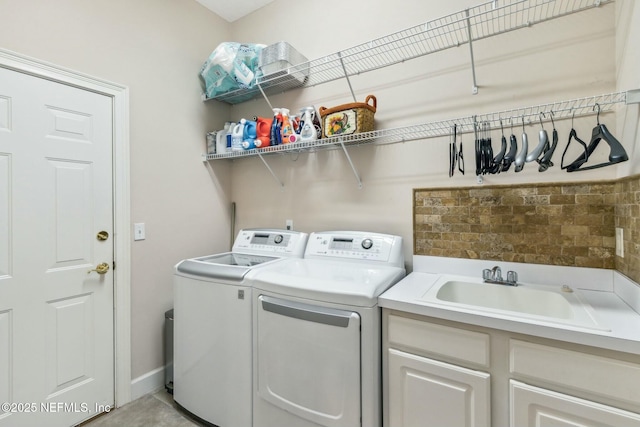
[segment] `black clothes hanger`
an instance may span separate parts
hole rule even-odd
[[[586,148],[585,153],[579,157],[565,168],[570,172],[589,170],[619,163],[628,160],[628,155],[621,144],[609,131],[605,125],[599,122],[600,107],[597,103],[594,108],[597,108],[597,125],[593,128],[591,140]],[[587,161],[598,145],[601,141],[606,142],[610,148],[609,161],[594,165],[582,167]]]
[[[570,165],[564,165],[564,159],[572,140],[574,139],[584,148],[584,152],[576,161],[583,158],[585,162],[588,156],[587,153],[587,147],[586,143],[579,138],[575,130],[574,126],[575,110],[572,116],[572,126],[567,144],[563,152],[561,160],[561,169],[563,170],[567,169]]]
[[[490,173],[494,174],[502,172],[502,164],[506,151],[507,147],[507,143],[506,138],[504,134],[503,124],[502,119],[499,120],[502,134],[501,139],[501,148],[499,152],[492,160],[492,165]]]
[[[462,131],[460,131],[460,142],[458,156],[458,169],[464,176],[465,172],[465,166],[463,154],[462,133]]]

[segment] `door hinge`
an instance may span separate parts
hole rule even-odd
[[[116,263],[117,262],[113,261],[112,268],[114,271],[116,268]]]

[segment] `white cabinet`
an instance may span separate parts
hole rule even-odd
[[[549,427],[640,427],[640,356],[555,341],[531,336],[424,317],[383,308],[383,418],[385,427],[434,426],[442,427],[473,426]]]
[[[396,427],[446,426],[453,427],[490,427],[490,378],[489,374],[438,361],[393,349],[388,349],[389,383],[389,425]]]
[[[383,391],[384,397],[385,425],[393,427],[416,427],[429,426],[452,427],[491,427],[491,411],[490,374],[483,370],[489,366],[489,335],[431,323],[401,316],[385,316],[385,376],[387,383]],[[436,360],[436,357],[447,361]]]
[[[609,406],[545,389],[532,386],[511,379],[510,384],[510,427],[638,427],[640,423],[640,415]]]

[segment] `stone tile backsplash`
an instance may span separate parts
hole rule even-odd
[[[615,227],[619,227],[623,229],[624,239],[623,243],[624,251],[624,257],[616,256],[616,269],[632,279],[637,283],[640,283],[640,176],[635,176],[630,178],[622,179],[616,183],[615,190]]]
[[[616,269],[640,283],[640,177],[636,176],[613,182],[593,182],[431,189],[414,189],[414,254],[425,255],[557,265]],[[625,258],[615,257],[615,227],[624,228]]]

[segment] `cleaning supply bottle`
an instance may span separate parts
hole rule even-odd
[[[313,107],[309,108],[302,109],[302,118],[300,124],[301,127],[299,136],[301,141],[312,141],[318,138],[317,130],[313,120],[313,116],[314,108]]]
[[[226,152],[230,152],[232,147],[232,133],[234,128],[236,124],[235,122],[229,122],[229,126],[227,132],[225,136],[226,144]]]
[[[226,153],[227,145],[227,141],[226,141],[229,128],[232,124],[229,122],[225,122],[224,128],[217,133],[216,138],[216,151],[218,154],[222,154]]]
[[[244,126],[242,122],[236,124],[233,128],[231,139],[231,151],[243,151],[242,141],[243,143],[243,136]]]
[[[240,123],[243,125],[243,136],[242,147],[246,150],[252,149],[256,148],[256,139],[257,135],[256,128],[256,121],[247,120],[243,118]]]
[[[256,125],[256,139],[255,144],[257,148],[263,148],[269,146],[271,142],[271,128],[273,120],[274,119],[270,119],[261,117],[255,117]]]
[[[282,134],[282,143],[285,144],[292,143],[297,141],[297,135],[294,133],[292,124],[291,123],[289,115],[289,110],[285,108],[281,109],[282,121],[281,136]]]
[[[282,118],[281,111],[278,107],[273,109],[274,115],[271,128],[270,138],[271,140],[271,145],[278,145],[282,143],[281,128]]]

